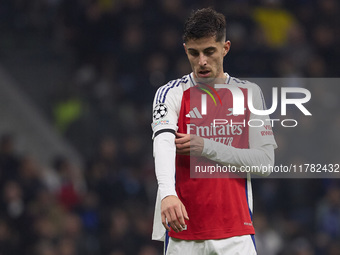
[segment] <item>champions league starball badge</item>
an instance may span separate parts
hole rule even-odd
[[[156,105],[153,111],[153,116],[154,120],[157,120],[166,116],[168,112],[167,107],[165,104],[160,104]]]

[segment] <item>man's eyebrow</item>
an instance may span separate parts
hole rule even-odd
[[[205,51],[214,50],[217,48],[213,46],[211,46],[202,50]],[[188,50],[193,51],[199,51],[197,49],[193,48],[188,48]]]
[[[216,47],[212,46],[207,48],[206,47],[203,51],[217,50],[216,49]]]
[[[196,49],[192,48],[188,48],[189,51],[199,51]]]

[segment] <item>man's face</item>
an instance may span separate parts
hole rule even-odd
[[[208,79],[223,78],[225,77],[223,70],[223,58],[228,52],[230,48],[230,41],[222,41],[216,42],[215,37],[207,37],[199,39],[194,40],[190,40],[183,44],[194,74],[195,78],[204,78]]]

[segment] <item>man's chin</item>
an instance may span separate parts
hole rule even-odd
[[[225,79],[213,77],[208,77],[204,78],[200,77],[196,77],[196,82],[198,83],[211,85],[212,86],[216,84],[221,84],[225,83]]]

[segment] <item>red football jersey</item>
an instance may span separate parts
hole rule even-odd
[[[271,144],[276,145],[273,136],[261,135],[265,127],[258,128],[250,133],[248,121],[253,117],[247,106],[248,89],[251,88],[255,90],[253,101],[256,109],[265,109],[261,91],[257,85],[228,76],[226,86],[236,86],[242,91],[244,98],[244,115],[233,115],[233,95],[229,89],[220,89],[207,94],[205,87],[195,83],[192,73],[178,80],[173,81],[159,89],[156,95],[154,103],[154,114],[153,127],[154,135],[161,130],[172,129],[178,132],[194,134],[204,138],[213,140],[236,148],[247,149],[251,147],[258,147],[264,144]],[[190,220],[186,221],[187,229],[178,233],[172,230],[169,232],[169,236],[180,239],[189,240],[196,240],[219,239],[255,233],[252,223],[252,198],[250,174],[242,176],[231,173],[209,174],[203,170],[211,166],[215,166],[219,164],[204,157],[177,155],[175,175],[177,195],[186,207]],[[213,120],[224,120],[217,122]]]

